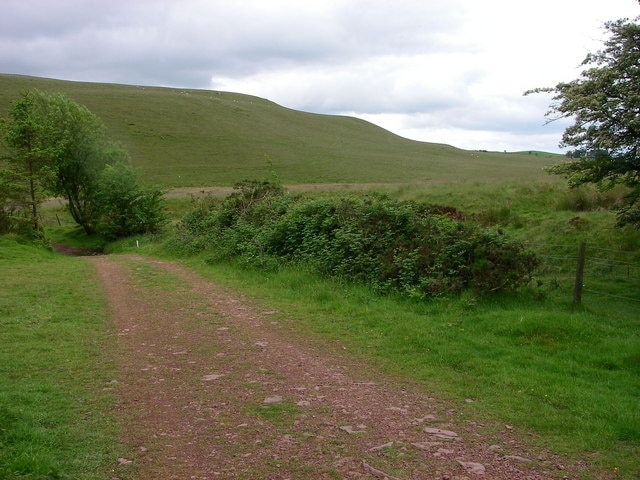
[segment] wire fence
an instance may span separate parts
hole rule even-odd
[[[575,244],[571,245],[527,243],[527,247],[536,252],[541,261],[541,266],[538,273],[555,287],[570,295],[573,291],[574,303],[579,303],[582,296],[586,299],[602,302],[613,302],[624,303],[640,311],[640,256],[639,252],[612,250],[585,245],[584,250],[582,275],[580,275],[580,246]],[[580,294],[576,297],[576,288]]]

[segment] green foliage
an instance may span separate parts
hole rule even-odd
[[[241,257],[249,264],[273,265],[278,258],[282,262],[309,265],[322,274],[371,284],[380,292],[398,291],[420,298],[436,296],[471,289],[479,293],[518,288],[528,282],[537,264],[536,258],[519,243],[509,240],[503,233],[460,221],[461,215],[457,210],[407,201],[398,201],[379,195],[359,197],[308,199],[288,196],[279,185],[268,182],[245,182],[236,186],[236,191],[223,200],[204,199],[181,223],[176,242],[189,252],[206,249],[217,258]]]
[[[8,213],[4,216],[9,230],[16,227],[22,230],[25,226],[21,219],[25,218],[31,229],[36,233],[41,229],[39,211],[39,206],[48,193],[47,185],[52,177],[50,162],[54,149],[50,142],[50,134],[51,124],[42,116],[45,106],[42,97],[36,92],[27,92],[11,105],[8,118],[0,118],[0,141],[6,153],[3,157],[7,165],[2,175],[2,210]]]
[[[618,184],[626,185],[630,190],[626,203],[619,211],[619,223],[640,226],[640,121],[638,115],[640,108],[640,25],[635,21],[624,19],[605,24],[611,36],[604,44],[604,49],[594,54],[589,54],[583,62],[583,66],[591,66],[582,71],[581,78],[567,83],[559,83],[554,89],[538,89],[534,91],[555,92],[549,115],[553,119],[567,117],[574,118],[574,124],[565,130],[562,142],[564,146],[574,146],[577,150],[571,156],[580,156],[581,160],[555,165],[550,172],[568,177],[570,185],[575,186],[590,183],[606,189]]]
[[[100,175],[105,166],[116,161],[127,161],[127,153],[107,140],[105,128],[101,121],[85,107],[78,104],[62,94],[46,94],[35,91],[35,95],[39,96],[43,108],[37,121],[50,126],[46,136],[52,152],[49,167],[53,173],[50,189],[53,194],[63,196],[67,199],[69,210],[74,220],[89,234],[95,233],[97,220],[101,206],[98,199]]]
[[[21,182],[17,182],[16,175],[12,170],[6,169],[0,169],[0,234],[12,233],[25,234],[30,234],[33,227],[33,221],[29,214],[29,210],[25,208],[26,202],[24,201],[26,197],[23,195]]]
[[[381,291],[397,290],[419,297],[451,293],[470,288],[480,293],[518,287],[527,281],[536,264],[535,258],[525,252],[521,245],[510,241],[501,233],[483,229],[439,213],[439,209],[413,202],[401,202],[378,196],[364,198],[323,199],[297,205],[275,225],[268,249],[275,254],[313,265],[321,272],[334,276],[365,281]]]
[[[144,188],[140,186],[139,175],[130,166],[120,163],[109,165],[101,172],[97,188],[96,198],[99,211],[97,216],[96,227],[97,232],[105,238],[111,240],[132,235],[157,232],[165,222],[164,203],[163,192],[158,189]]]
[[[139,178],[130,167],[125,166],[129,159],[123,148],[107,139],[105,127],[98,118],[85,107],[79,105],[62,94],[48,94],[35,90],[24,93],[13,105],[9,113],[9,118],[3,121],[3,139],[9,150],[9,167],[0,178],[0,227],[7,231],[14,230],[22,225],[20,218],[31,218],[34,232],[39,229],[38,209],[43,197],[43,191],[65,197],[72,219],[90,235],[99,231],[107,240],[129,235],[157,231],[163,222],[162,192],[152,189],[144,189],[139,186]]]

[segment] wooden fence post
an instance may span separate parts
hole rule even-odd
[[[574,305],[579,305],[581,302],[583,284],[585,259],[586,243],[582,241],[579,245],[575,278],[573,296],[573,301]]]

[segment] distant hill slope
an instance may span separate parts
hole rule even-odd
[[[123,143],[129,151],[135,166],[141,170],[148,181],[172,187],[230,185],[245,179],[263,179],[266,175],[270,161],[283,183],[382,183],[462,180],[485,181],[538,178],[544,175],[542,168],[558,160],[552,155],[511,154],[467,151],[445,145],[408,140],[365,121],[350,117],[313,114],[288,109],[262,98],[227,92],[62,81],[0,73],[0,114],[4,117],[10,104],[24,90],[35,88],[48,92],[62,92],[100,117],[109,129],[111,137]]]

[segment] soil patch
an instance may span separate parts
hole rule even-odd
[[[90,249],[70,246],[52,242],[51,246],[54,251],[63,255],[74,256],[85,256],[102,255],[103,251],[100,249]]]

